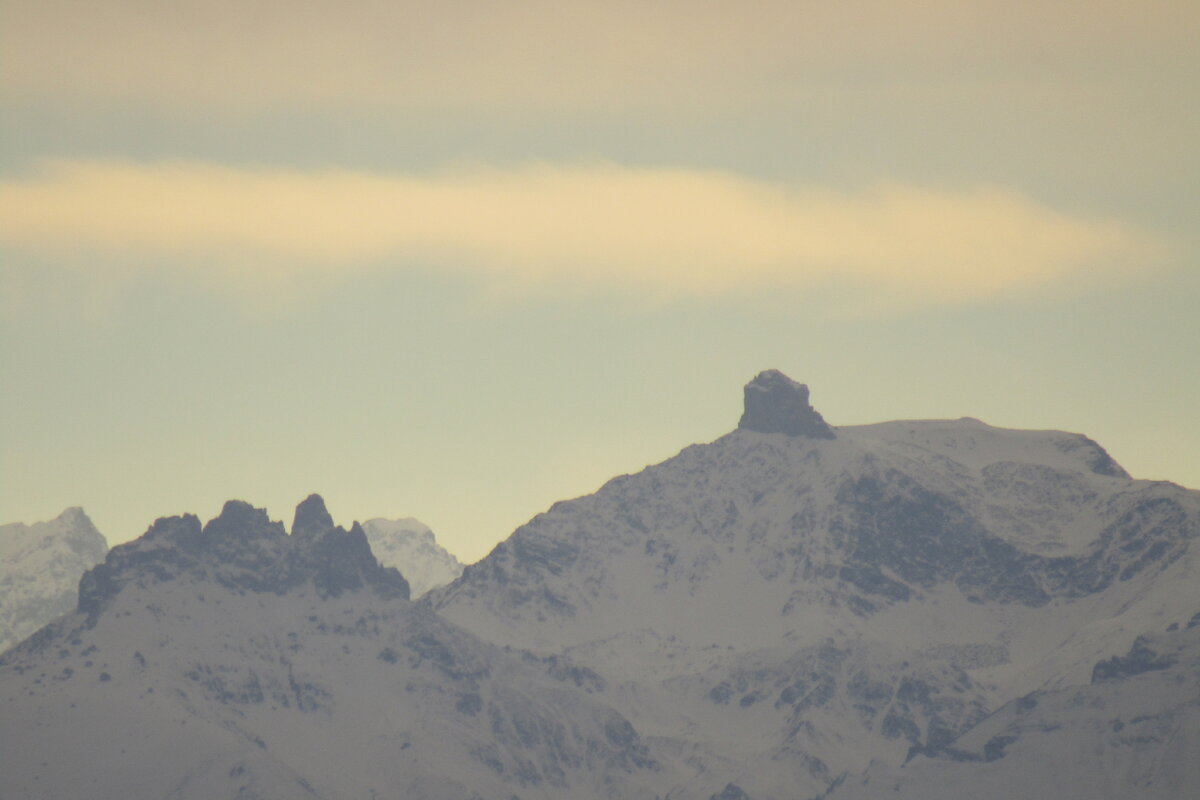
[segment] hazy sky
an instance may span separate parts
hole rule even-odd
[[[735,427],[745,381],[772,366],[811,386],[813,403],[834,426],[892,419],[973,416],[1003,427],[1076,429],[1095,438],[1136,476],[1200,486],[1200,3],[1185,0],[733,2],[203,2],[0,0],[0,522],[43,520],[81,504],[113,544],[139,535],[155,517],[189,511],[211,517],[229,497],[246,499],[285,519],[308,492],[323,493],[336,519],[418,516],[461,558],[474,561],[535,512]]]

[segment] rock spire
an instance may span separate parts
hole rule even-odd
[[[744,412],[739,422],[738,428],[765,433],[783,433],[790,436],[803,436],[811,438],[835,439],[835,432],[809,403],[809,390],[807,385],[795,382],[779,371],[773,369],[763,371],[744,387]]]

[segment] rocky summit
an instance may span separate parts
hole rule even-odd
[[[744,387],[744,412],[738,425],[739,429],[768,433],[783,433],[790,436],[800,436],[823,439],[835,439],[835,432],[809,403],[809,390],[807,385],[796,382],[777,370],[764,370]]]
[[[301,502],[295,510],[292,528],[292,535],[303,538],[316,537],[335,527],[333,520],[325,505],[323,498],[319,495],[314,493]]]

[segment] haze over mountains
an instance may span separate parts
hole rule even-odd
[[[0,699],[7,720],[0,749],[0,796],[430,798],[828,798],[1187,797],[1200,783],[1200,576],[1200,492],[1129,477],[1098,444],[1079,434],[996,429],[972,418],[833,427],[810,405],[808,388],[772,370],[750,381],[737,430],[539,514],[452,582],[413,602],[408,580],[375,560],[370,524],[340,529],[315,495],[299,505],[290,536],[260,510],[233,500],[206,526],[190,515],[160,520],[139,540],[117,548],[82,578],[78,608],[0,658]]]

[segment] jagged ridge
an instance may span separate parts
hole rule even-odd
[[[158,519],[139,540],[111,549],[104,563],[87,572],[80,581],[78,610],[95,619],[127,583],[143,585],[185,577],[213,581],[225,587],[242,591],[282,594],[309,585],[322,597],[335,597],[346,591],[366,588],[384,597],[409,598],[409,586],[397,569],[381,567],[373,555],[361,526],[356,521],[349,531],[334,525],[319,495],[311,495],[297,509],[292,536],[287,535],[281,523],[270,521],[265,511],[238,500],[227,501],[220,515],[202,527],[197,517],[190,514]]]

